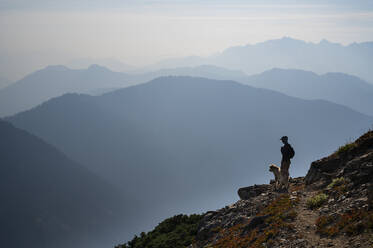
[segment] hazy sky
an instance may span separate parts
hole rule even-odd
[[[157,0],[153,1],[141,0],[0,0],[0,72],[3,76],[16,78],[27,72],[49,64],[61,64],[76,58],[116,58],[128,64],[141,65],[149,64],[165,58],[194,55],[210,55],[231,46],[258,42],[288,36],[308,41],[317,42],[324,38],[345,44],[373,40],[373,1],[346,1],[342,0],[328,1],[285,1],[201,0]]]

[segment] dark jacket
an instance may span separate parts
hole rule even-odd
[[[294,151],[290,144],[288,144],[288,143],[281,147],[282,159],[282,161],[290,161],[290,160],[292,156],[293,151]]]

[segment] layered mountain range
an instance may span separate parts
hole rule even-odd
[[[201,77],[220,80],[231,80],[257,87],[275,90],[291,96],[307,99],[321,99],[344,105],[368,115],[373,115],[371,108],[373,96],[373,85],[357,77],[342,73],[328,73],[319,75],[309,71],[290,69],[272,69],[259,74],[249,76],[241,71],[235,70],[230,70],[220,67],[209,65],[163,69],[150,72],[133,74],[115,72],[99,65],[93,65],[85,69],[70,69],[64,66],[50,66],[31,74],[20,80],[0,90],[0,116],[9,116],[34,107],[52,98],[68,93],[81,93],[93,95],[98,95],[121,88],[146,82],[162,76],[184,76]]]
[[[257,44],[231,48],[208,58],[197,57],[164,61],[147,71],[115,72],[96,64],[84,69],[71,69],[64,66],[50,66],[35,72],[0,90],[0,135],[0,172],[1,198],[5,201],[0,208],[0,243],[8,247],[106,247],[130,239],[133,234],[149,230],[165,218],[180,213],[200,213],[229,204],[237,200],[236,191],[240,187],[271,180],[268,164],[280,162],[280,136],[287,135],[296,152],[290,171],[291,176],[304,176],[311,162],[330,153],[335,155],[313,164],[305,180],[314,188],[305,192],[303,178],[293,179],[291,189],[297,193],[281,196],[268,185],[245,188],[250,196],[250,201],[241,201],[227,208],[201,215],[178,215],[167,220],[153,231],[151,236],[162,235],[151,247],[163,247],[164,230],[172,230],[172,238],[183,232],[182,247],[194,243],[195,247],[220,243],[227,248],[231,235],[219,241],[224,233],[214,233],[220,225],[221,230],[231,231],[237,223],[250,225],[241,233],[248,234],[253,230],[268,231],[265,225],[255,226],[251,220],[264,204],[271,205],[277,198],[290,200],[291,206],[314,217],[316,213],[306,210],[307,201],[320,193],[328,194],[328,206],[333,209],[350,196],[353,205],[370,186],[359,181],[356,187],[350,184],[358,181],[353,174],[355,166],[361,162],[369,165],[371,157],[358,141],[349,143],[373,125],[373,85],[369,83],[373,77],[368,67],[372,57],[372,46],[369,42],[344,46],[324,41],[316,44],[286,38]],[[289,233],[273,238],[274,244],[305,247],[315,245],[341,244],[312,235],[308,242],[297,234],[308,231],[297,226],[296,239],[285,242]],[[331,190],[321,191],[336,179],[345,178],[350,194],[336,196]],[[135,238],[131,247],[146,247],[143,239]],[[107,62],[118,69],[126,65],[108,59]],[[90,62],[81,60],[71,62],[77,68]],[[338,146],[347,143],[334,154]]]
[[[230,81],[220,81],[201,78],[185,77],[162,77],[145,84],[129,87],[99,96],[68,94],[50,100],[31,110],[23,112],[6,119],[14,125],[38,136],[55,146],[74,160],[86,166],[92,171],[123,190],[129,199],[139,199],[139,208],[145,211],[138,214],[138,221],[142,223],[145,230],[154,225],[164,217],[181,212],[189,212],[210,209],[234,200],[236,189],[248,182],[258,183],[271,178],[266,165],[279,161],[280,136],[289,135],[290,141],[295,147],[297,155],[291,173],[299,176],[306,172],[307,164],[316,158],[333,151],[336,145],[358,135],[373,123],[373,118],[354,111],[348,108],[322,100],[302,100],[269,90],[256,88]],[[143,213],[158,217],[150,218]]]
[[[317,73],[340,72],[356,75],[373,83],[373,75],[369,66],[372,62],[373,54],[373,42],[354,43],[344,46],[344,45],[323,40],[318,43],[307,42],[287,37],[279,39],[270,40],[256,44],[231,47],[226,49],[220,53],[207,57],[192,57],[169,59],[161,62],[151,67],[152,69],[192,66],[196,66],[208,64],[235,70],[241,70],[246,73],[251,74],[256,74],[274,68],[291,68],[305,70],[309,70]]]
[[[276,68],[265,72],[248,77],[244,82],[255,87],[270,89],[292,96],[304,99],[322,99],[350,107],[355,110],[368,115],[373,116],[373,111],[371,106],[373,106],[373,85],[357,77],[342,73],[328,73],[320,75],[309,71],[296,70],[292,69],[280,69]]]

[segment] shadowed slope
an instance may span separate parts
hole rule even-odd
[[[0,171],[0,192],[2,203],[0,207],[0,242],[3,247],[13,248],[24,247],[46,248],[65,247],[78,247],[92,245],[112,244],[114,235],[106,235],[108,230],[114,231],[125,219],[125,211],[131,208],[126,207],[119,191],[83,167],[70,160],[63,154],[40,139],[3,121],[0,121]]]

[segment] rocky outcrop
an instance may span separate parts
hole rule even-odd
[[[214,238],[217,238],[216,235],[220,230],[226,228],[226,229],[236,225],[248,222],[251,217],[256,216],[260,209],[267,207],[269,203],[275,199],[278,194],[272,191],[270,187],[265,187],[269,190],[254,195],[255,189],[261,188],[261,189],[265,188],[258,185],[252,188],[253,196],[237,202],[231,205],[215,211],[210,211],[205,214],[201,221],[198,229],[197,240],[203,243],[213,242]],[[245,192],[250,192],[247,188]]]
[[[238,190],[239,200],[235,203],[215,211],[209,211],[199,216],[199,220],[193,230],[197,230],[194,238],[187,242],[188,248],[237,248],[248,247],[252,248],[261,247],[283,248],[292,247],[304,248],[325,247],[362,247],[373,247],[373,132],[368,132],[354,142],[341,147],[333,154],[312,163],[306,177],[294,178],[289,180],[289,189],[285,192],[275,191],[274,183],[244,187]],[[185,233],[177,232],[169,240],[183,239]]]
[[[342,162],[340,158],[337,156],[332,156],[325,158],[312,162],[311,166],[305,178],[305,183],[308,185],[312,184],[317,182],[319,187],[322,187],[329,183],[333,177],[335,177],[338,173],[338,169],[342,166]]]
[[[347,162],[337,176],[338,177],[342,177],[349,178],[354,185],[359,185],[371,182],[373,179],[373,151],[371,151],[355,158],[354,158]]]
[[[373,132],[368,132],[354,142],[342,147],[335,153],[312,163],[305,178],[290,179],[289,192],[281,192],[275,191],[273,183],[239,188],[238,193],[240,200],[233,204],[224,208],[204,214],[199,226],[195,242],[190,247],[202,248],[207,246],[219,248],[226,247],[353,247],[373,247],[373,242],[370,238],[373,232],[373,200]],[[324,195],[323,202],[316,203],[317,207],[310,209],[309,201],[317,201],[320,194]]]
[[[241,200],[247,200],[265,193],[268,192],[273,189],[271,185],[263,184],[265,185],[257,185],[246,187],[240,188],[237,192]]]
[[[255,228],[262,227],[265,221],[270,215],[257,216],[261,210],[265,208],[283,193],[275,191],[272,183],[267,185],[256,185],[239,189],[238,194],[241,199],[235,203],[218,210],[205,213],[201,221],[198,229],[198,233],[196,238],[198,245],[193,247],[202,247],[205,245],[212,243],[216,243],[219,239],[221,237],[219,233],[222,230],[231,228],[238,225],[243,225],[244,227],[243,233],[246,233]],[[293,185],[299,185],[303,184],[303,178],[290,179]]]
[[[305,178],[305,183],[308,185],[314,184],[321,188],[332,181],[333,178],[343,176],[350,178],[353,182],[358,184],[367,183],[372,176],[372,165],[373,139],[373,131],[369,131],[354,142],[341,147],[340,147],[338,151],[327,157],[313,162]]]

